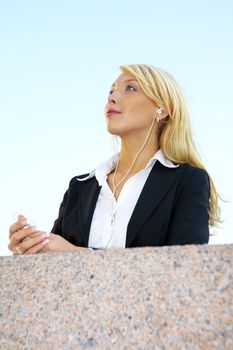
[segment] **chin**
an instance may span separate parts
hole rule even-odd
[[[112,135],[113,135],[117,136],[122,137],[130,133],[131,131],[132,130],[128,130],[130,129],[122,126],[120,127],[121,126],[116,127],[116,125],[114,126],[110,124],[108,124],[107,127],[107,131]]]
[[[119,134],[115,129],[111,128],[107,128],[108,133],[114,136],[121,136]]]
[[[114,127],[111,125],[107,125],[107,129],[108,133],[112,134],[113,135],[118,135],[118,130],[119,132],[118,128]]]

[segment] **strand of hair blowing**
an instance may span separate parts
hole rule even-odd
[[[162,70],[152,66],[140,64],[135,64],[131,65],[124,65],[120,67],[122,71],[132,75],[138,82],[140,86],[146,95],[155,102],[156,105],[161,107],[168,112],[168,116],[162,125],[159,144],[165,156],[174,163],[181,164],[187,163],[197,168],[203,169],[208,173],[205,168],[200,159],[193,139],[188,111],[181,91],[174,78],[168,73]],[[210,185],[210,212],[209,223],[211,227],[220,222],[220,210],[218,200],[220,197],[217,192],[213,182],[209,174],[208,174]]]

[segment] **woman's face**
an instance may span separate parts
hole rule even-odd
[[[120,136],[120,137],[134,133],[135,135],[141,132],[144,134],[150,128],[156,113],[156,104],[149,98],[145,94],[134,77],[126,73],[122,73],[114,83],[111,88],[106,106],[105,107],[105,113],[107,125],[107,130],[112,134]]]

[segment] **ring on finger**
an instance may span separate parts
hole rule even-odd
[[[17,254],[22,255],[23,253],[23,252],[20,247],[21,246],[16,246],[16,250]]]

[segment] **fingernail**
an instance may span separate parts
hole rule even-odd
[[[45,234],[45,237],[49,237],[50,235],[49,231],[48,233],[47,231]]]
[[[46,244],[49,243],[49,240],[47,239],[43,241],[42,244]]]

